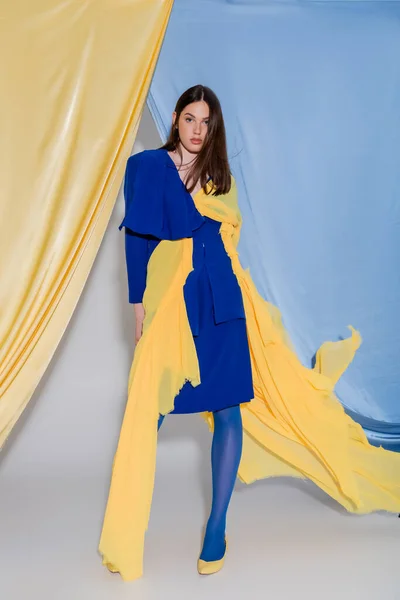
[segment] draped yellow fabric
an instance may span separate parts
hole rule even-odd
[[[244,432],[243,454],[239,470],[241,480],[248,483],[260,478],[283,475],[310,479],[350,511],[363,513],[379,509],[396,512],[400,510],[400,455],[369,445],[362,428],[348,417],[333,392],[334,385],[353,357],[361,341],[358,333],[352,328],[350,338],[343,341],[324,344],[318,352],[315,370],[309,369],[301,364],[290,346],[277,309],[265,301],[258,293],[249,273],[241,267],[236,249],[239,238],[241,222],[235,183],[229,195],[217,197],[200,192],[195,197],[196,206],[202,214],[221,222],[221,235],[243,295],[252,365],[255,398],[241,407]],[[192,268],[192,239],[160,242],[149,261],[147,285],[144,298],[146,313],[143,335],[136,349],[129,379],[128,401],[115,457],[110,491],[100,544],[104,564],[128,581],[142,575],[144,539],[149,517],[154,480],[158,413],[166,414],[173,409],[174,398],[187,379],[197,386],[200,382],[197,358],[185,307],[183,285]],[[212,414],[204,414],[207,420],[212,428]]]
[[[127,158],[130,153],[172,6],[173,0],[98,0],[91,2],[76,0],[15,0],[3,3],[0,24],[0,59],[2,132],[0,145],[1,181],[0,215],[0,445],[2,445],[30,398],[52,356],[74,310],[105,231],[122,179]]]

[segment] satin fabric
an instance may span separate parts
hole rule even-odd
[[[218,197],[207,195],[202,189],[195,197],[195,204],[201,214],[221,222],[220,232],[243,295],[254,382],[254,400],[241,406],[244,433],[243,452],[239,470],[239,478],[246,483],[265,477],[283,475],[310,479],[351,512],[364,513],[380,509],[396,512],[400,510],[400,455],[370,445],[361,427],[346,415],[332,389],[352,359],[361,341],[359,334],[352,328],[350,338],[335,343],[327,342],[319,349],[314,370],[304,367],[292,349],[276,308],[264,300],[257,291],[249,273],[241,267],[237,250],[241,225],[236,186],[234,182],[230,194]],[[149,260],[147,285],[143,301],[146,312],[143,335],[136,349],[128,384],[128,399],[117,450],[114,460],[111,484],[99,548],[105,565],[112,571],[118,571],[126,581],[142,576],[145,532],[148,524],[154,480],[158,415],[170,412],[176,395],[187,379],[194,385],[200,385],[198,362],[185,307],[183,286],[192,268],[192,238],[176,241],[161,241]],[[212,414],[206,413],[205,417],[212,429]]]
[[[172,0],[102,0],[94,2],[47,0],[2,2],[0,70],[3,86],[0,102],[2,125],[0,148],[1,177],[0,222],[0,447],[27,404],[56,349],[77,303],[102,239],[121,184],[127,158],[130,153],[172,6]]]

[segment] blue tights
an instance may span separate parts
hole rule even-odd
[[[225,533],[227,512],[234,486],[241,457],[243,435],[241,414],[239,405],[213,412],[214,420],[214,429],[211,453],[212,477],[212,506],[206,528],[202,551],[200,558],[206,561],[220,560],[225,552]],[[159,429],[165,417],[160,415],[158,425]]]

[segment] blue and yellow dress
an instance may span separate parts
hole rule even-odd
[[[201,411],[212,429],[214,411],[229,405],[240,404],[243,427],[243,449],[238,475],[244,483],[271,476],[287,476],[309,479],[350,511],[362,514],[376,510],[400,512],[400,455],[370,445],[363,429],[346,414],[334,391],[334,386],[353,358],[361,342],[360,334],[351,327],[351,337],[334,342],[325,342],[317,351],[314,369],[302,365],[293,349],[277,309],[259,294],[248,270],[243,269],[237,249],[240,236],[241,218],[235,181],[227,195],[212,195],[212,184],[192,197],[187,192],[171,159],[165,149],[141,153],[129,159],[125,183],[126,215],[121,225],[126,231],[126,249],[131,303],[143,300],[146,313],[142,336],[136,348],[128,380],[128,398],[114,461],[110,488],[99,547],[105,565],[128,581],[140,577],[143,571],[145,534],[148,527],[154,483],[157,448],[157,424],[159,414]]]
[[[120,226],[125,228],[125,241],[129,296],[129,302],[134,303],[142,302],[146,284],[147,264],[153,252],[161,240],[193,239],[193,269],[189,275],[184,287],[185,304],[199,362],[201,384],[195,387],[187,381],[175,399],[173,413],[211,412],[250,401],[254,396],[250,359],[242,294],[220,234],[221,223],[200,214],[181,179],[174,163],[165,149],[144,151],[131,157],[127,164],[124,189],[126,208],[126,215]]]

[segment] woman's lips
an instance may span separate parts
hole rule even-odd
[[[193,138],[189,141],[191,141],[191,143],[196,145],[197,143],[197,145],[202,143],[202,140],[200,139]]]

